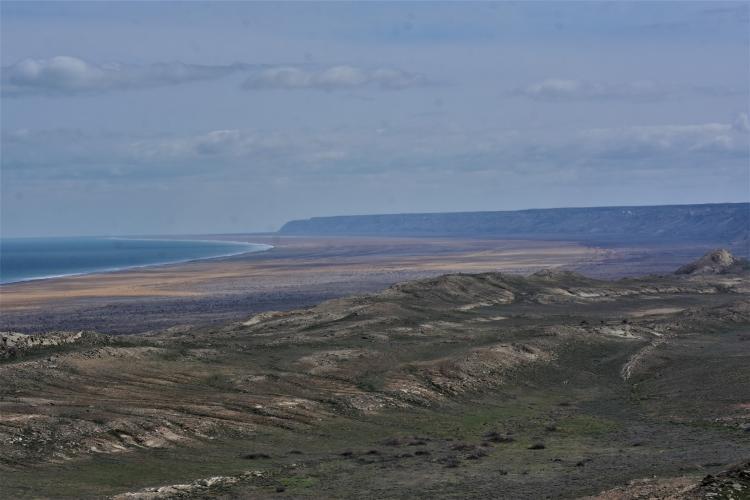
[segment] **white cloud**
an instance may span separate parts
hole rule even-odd
[[[382,68],[370,70],[352,66],[342,65],[318,69],[308,69],[292,66],[288,66],[267,68],[255,71],[245,82],[243,87],[247,89],[319,89],[323,90],[346,89],[373,86],[385,89],[399,89],[424,85],[428,82],[424,76],[390,68]]]
[[[282,131],[255,129],[225,129],[196,134],[140,137],[126,134],[88,133],[72,130],[35,131],[31,130],[4,131],[2,165],[5,176],[29,178],[129,177],[134,178],[202,176],[220,178],[322,176],[386,174],[395,171],[417,175],[446,172],[470,174],[480,172],[514,175],[580,175],[634,172],[699,172],[709,167],[745,171],[750,156],[746,117],[741,115],[732,123],[669,124],[559,131],[542,131],[449,127],[357,127],[342,129],[289,129]]]
[[[265,66],[237,63],[229,65],[198,65],[179,62],[157,63],[146,65],[126,65],[118,63],[96,64],[72,56],[57,56],[47,59],[26,59],[2,68],[2,91],[4,96],[13,97],[32,95],[70,95],[175,85],[204,80],[217,79],[237,72],[250,72],[249,76],[243,85],[244,89],[285,89],[289,90],[306,88],[330,90],[349,89],[372,86],[384,89],[400,89],[427,84],[427,80],[423,76],[392,68],[382,68],[369,70],[353,66],[342,65],[313,69],[291,66]]]
[[[682,98],[693,95],[699,95],[711,97],[745,95],[747,91],[744,85],[736,88],[731,87],[702,85],[683,85],[665,84],[648,81],[637,81],[616,83],[612,82],[597,82],[572,79],[550,78],[515,89],[512,93],[532,100],[554,102],[593,100],[611,100],[644,101],[672,98]]]
[[[240,70],[247,69],[246,65],[238,64],[219,66],[193,65],[180,62],[158,63],[140,66],[115,63],[103,64],[94,64],[75,57],[65,56],[58,56],[47,59],[25,59],[3,68],[2,83],[3,94],[7,96],[18,96],[40,94],[58,95],[65,94],[94,93],[117,90],[154,87],[179,84],[202,80],[216,79]]]
[[[733,129],[738,132],[747,134],[750,133],[750,120],[747,113],[742,112],[737,115],[733,124]]]
[[[599,156],[630,157],[644,157],[662,155],[687,155],[704,152],[722,153],[732,155],[748,155],[748,133],[742,128],[745,123],[742,114],[736,123],[710,123],[690,125],[668,125],[638,126],[621,128],[593,129],[581,132],[579,137],[590,152]]]
[[[217,130],[192,136],[141,140],[130,143],[126,147],[127,152],[135,161],[181,161],[198,159],[206,157],[246,158],[258,153],[288,146],[287,142],[275,134],[246,130],[228,129],[230,130]]]
[[[578,80],[552,78],[530,84],[522,88],[516,90],[516,93],[525,97],[536,100],[547,100],[552,101],[561,100],[614,99],[651,99],[660,98],[668,94],[668,89],[651,82],[645,81],[622,83],[591,82]]]

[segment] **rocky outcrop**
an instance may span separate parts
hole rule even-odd
[[[742,499],[750,497],[750,461],[732,467],[727,470],[715,475],[708,475],[694,488],[689,493],[695,498],[711,498]]]
[[[32,353],[59,351],[63,350],[66,346],[87,347],[102,346],[111,343],[111,337],[91,332],[82,332],[60,332],[41,335],[30,335],[14,332],[0,332],[0,360],[7,359],[19,358]]]
[[[717,249],[707,253],[697,260],[678,269],[675,273],[679,275],[695,275],[718,274],[732,274],[750,270],[750,262],[745,259],[735,257],[732,253],[725,249]]]
[[[598,495],[586,497],[582,500],[638,500],[642,499],[661,500],[692,500],[715,499],[738,500],[750,498],[750,461],[732,467],[715,475],[708,474],[697,485],[694,480],[688,477],[666,478],[654,478],[634,480],[624,486],[620,486],[603,492]]]
[[[163,500],[181,498],[192,498],[210,495],[219,491],[229,486],[242,482],[246,482],[263,476],[262,472],[252,470],[237,476],[217,476],[196,480],[190,483],[145,488],[139,491],[123,493],[111,497],[111,500]]]

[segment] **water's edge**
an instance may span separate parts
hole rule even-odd
[[[246,247],[239,251],[210,256],[157,262],[146,264],[98,269],[89,271],[40,276],[4,281],[0,281],[0,288],[6,285],[61,278],[80,276],[86,276],[100,274],[105,274],[130,270],[189,263],[230,257],[249,253],[253,253],[265,251],[272,249],[274,245],[246,242],[222,240],[212,240],[208,239],[196,240],[187,240],[164,238],[138,238],[112,237],[107,239],[134,241],[172,241],[202,243],[210,242],[215,243],[240,245]]]

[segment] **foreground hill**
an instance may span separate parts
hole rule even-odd
[[[536,498],[599,495],[603,498],[702,498],[732,490],[747,492],[746,462],[750,456],[750,278],[744,271],[604,281],[550,269],[525,277],[495,273],[449,275],[394,285],[380,293],[330,301],[305,310],[261,314],[221,327],[166,331],[155,335],[108,337],[91,332],[29,336],[5,333],[0,366],[0,467],[5,497],[230,498]]]
[[[523,238],[568,239],[583,241],[675,242],[679,241],[712,242],[725,244],[747,242],[750,229],[750,203],[726,203],[721,204],[621,207],[567,208],[485,212],[403,214],[321,217],[287,222],[279,233],[291,235],[468,236],[489,236],[497,238]]]

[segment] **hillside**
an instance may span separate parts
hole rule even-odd
[[[280,234],[291,235],[459,236],[513,238],[565,239],[599,242],[616,241],[641,242],[674,242],[678,241],[711,242],[727,244],[746,242],[750,231],[750,203],[727,203],[720,204],[620,207],[568,208],[489,212],[440,213],[375,215],[324,217],[290,221],[280,229]]]
[[[7,333],[0,349],[0,468],[6,497],[141,498],[385,498],[495,498],[498,490],[509,498],[578,497],[603,493],[601,498],[634,498],[656,490],[693,499],[730,488],[748,489],[744,469],[731,467],[750,458],[750,350],[750,276],[745,271],[604,281],[553,268],[525,277],[498,273],[454,274],[397,284],[379,293],[329,301],[312,308],[259,314],[221,327],[181,328],[146,336],[109,337],[92,332],[29,336]]]

